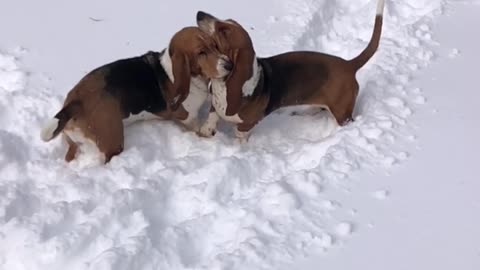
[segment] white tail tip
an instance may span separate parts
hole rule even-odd
[[[53,118],[49,120],[41,131],[40,136],[43,141],[47,142],[53,139],[55,130],[59,127],[58,126],[59,119],[55,118]]]
[[[385,1],[386,0],[378,0],[377,5],[377,13],[376,11],[377,16],[382,16],[384,11]]]

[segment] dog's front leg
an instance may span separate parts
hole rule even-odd
[[[248,141],[251,131],[255,125],[256,124],[246,123],[240,123],[242,124],[238,124],[235,129],[235,135],[237,139],[238,139],[240,143],[244,143],[248,142]]]
[[[217,124],[220,118],[215,109],[212,105],[207,119],[201,127],[198,134],[203,137],[212,137],[215,135],[216,131]]]

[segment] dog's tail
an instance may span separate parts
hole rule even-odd
[[[53,118],[49,120],[41,131],[40,137],[43,141],[47,142],[53,139],[64,129],[66,125],[69,120],[80,112],[82,106],[80,101],[74,100],[62,108]]]
[[[377,0],[377,9],[374,27],[373,33],[370,41],[368,45],[362,53],[355,58],[349,61],[355,70],[358,70],[365,65],[374,54],[378,48],[381,35],[383,20],[383,15],[385,3],[385,0]]]

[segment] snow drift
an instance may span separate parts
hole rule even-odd
[[[290,110],[283,110],[269,117],[254,129],[248,144],[239,144],[231,137],[231,130],[225,127],[212,139],[204,139],[187,132],[170,122],[152,121],[129,126],[126,130],[125,151],[105,166],[93,163],[87,153],[68,165],[63,160],[65,146],[58,140],[46,145],[38,136],[41,124],[60,107],[67,90],[54,88],[56,77],[44,80],[47,87],[38,87],[32,78],[42,76],[21,65],[22,60],[29,57],[28,49],[2,50],[0,61],[0,269],[32,270],[41,269],[268,269],[314,250],[326,250],[346,240],[356,229],[354,215],[345,216],[340,194],[348,191],[352,181],[350,174],[356,170],[384,170],[408,158],[408,154],[395,145],[400,141],[415,141],[415,135],[407,120],[426,100],[421,91],[409,84],[411,73],[428,64],[433,56],[430,20],[441,11],[443,0],[409,0],[405,1],[387,1],[382,38],[379,51],[359,73],[361,92],[355,113],[356,121],[340,129],[326,113],[290,116]],[[264,56],[294,49],[322,51],[348,58],[355,56],[365,47],[371,35],[376,9],[376,0],[348,1],[283,0],[266,2],[275,7],[270,16],[238,21],[249,27],[259,53]],[[221,16],[246,18],[251,6],[245,2],[243,10],[223,9]],[[113,31],[117,25],[106,20],[101,31]],[[264,28],[255,28],[256,23]]]

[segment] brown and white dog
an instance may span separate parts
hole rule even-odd
[[[264,117],[280,107],[298,105],[315,105],[329,110],[336,120],[338,124],[343,125],[352,119],[352,115],[359,88],[356,78],[356,73],[375,53],[379,45],[383,20],[384,0],[378,0],[375,23],[372,38],[364,51],[352,60],[345,60],[338,57],[316,52],[290,52],[267,58],[257,58],[249,35],[243,27],[233,20],[220,20],[209,14],[199,11],[197,15],[197,24],[204,31],[213,37],[222,53],[228,56],[234,63],[233,70],[226,79],[211,78],[212,103],[213,107],[210,112],[209,117],[199,131],[202,136],[213,136],[219,119],[237,124],[236,135],[241,140],[246,140],[251,129]]]
[[[113,156],[122,152],[124,147],[123,126],[136,120],[142,120],[158,118],[179,120],[189,128],[197,131],[197,115],[208,94],[208,78],[222,78],[228,75],[232,68],[232,63],[218,51],[215,43],[211,37],[196,27],[187,27],[178,32],[173,36],[167,49],[161,52],[149,52],[141,56],[117,61],[100,67],[90,72],[68,93],[62,109],[47,124],[41,131],[41,138],[45,141],[50,141],[62,132],[69,146],[65,160],[70,161],[74,159],[79,146],[93,146],[103,155],[105,163],[110,161]]]

